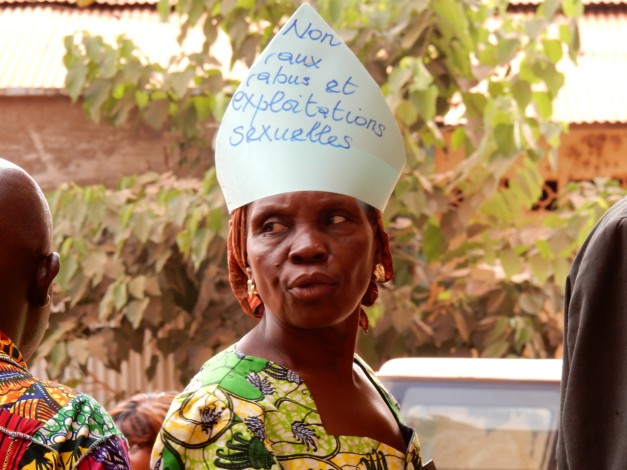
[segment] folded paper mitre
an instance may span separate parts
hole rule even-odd
[[[326,191],[352,196],[383,211],[405,163],[405,152],[402,137],[392,114],[378,86],[357,58],[332,29],[309,4],[302,4],[258,58],[234,94],[221,123],[216,142],[216,173],[230,211],[264,197],[295,191]]]

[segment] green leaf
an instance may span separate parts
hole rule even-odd
[[[332,23],[339,23],[341,18],[344,7],[344,0],[329,0],[328,8],[328,12],[329,18]]]
[[[529,315],[536,315],[542,311],[544,303],[544,297],[541,293],[537,292],[523,292],[519,299],[519,304],[523,312]]]
[[[143,275],[139,275],[131,280],[128,284],[128,293],[136,299],[144,299],[145,295],[146,277]]]
[[[84,101],[83,105],[92,120],[97,123],[100,117],[101,108],[107,99],[111,91],[111,84],[109,81],[102,79],[95,79],[84,92],[85,101]]]
[[[134,94],[135,100],[136,103],[139,109],[144,109],[147,105],[150,99],[149,96],[148,92],[144,90],[136,90]]]
[[[506,249],[500,253],[499,257],[503,268],[508,279],[522,272],[522,264],[519,255],[515,251],[510,249]]]
[[[564,80],[563,75],[559,72],[554,64],[547,60],[536,60],[531,66],[534,75],[546,84],[547,89],[552,97],[556,97],[558,92],[563,84]]]
[[[562,59],[563,55],[562,42],[556,39],[544,39],[542,42],[543,49],[545,54],[549,60],[556,64]]]
[[[49,375],[54,376],[58,376],[65,366],[67,359],[67,351],[65,343],[56,343],[52,348],[48,357],[47,371]]]
[[[85,338],[78,338],[67,343],[67,354],[75,360],[80,364],[86,364],[91,356],[90,354],[88,342]]]
[[[179,72],[174,72],[169,76],[167,81],[171,87],[176,97],[180,98],[184,96],[194,75],[194,69],[188,68],[183,71]]]
[[[179,249],[182,254],[186,259],[188,257],[191,249],[192,239],[192,235],[189,230],[185,230],[178,233],[176,237],[176,242]]]
[[[114,87],[112,93],[113,98],[120,100],[124,95],[126,87],[124,83],[121,83]]]
[[[143,117],[144,121],[154,129],[159,130],[162,128],[168,117],[169,111],[169,104],[167,100],[163,99],[159,99],[155,101],[155,97],[153,94],[153,99],[144,110]]]
[[[88,253],[81,262],[81,268],[84,275],[92,279],[92,284],[96,285],[100,283],[103,277],[104,271],[104,267],[108,259],[106,253],[99,251],[93,251]],[[62,265],[66,262],[64,261]]]
[[[398,117],[405,126],[411,126],[416,123],[419,116],[418,109],[412,105],[409,101],[403,100],[398,105],[395,112],[396,116]]]
[[[571,264],[567,258],[558,256],[553,260],[553,273],[555,284],[559,286],[564,286],[570,269]]]
[[[394,69],[389,76],[387,84],[392,91],[397,92],[401,90],[411,81],[415,73],[409,67],[409,62],[402,58],[400,67]],[[403,67],[403,63],[408,64]]]
[[[213,97],[209,96],[195,96],[191,98],[192,104],[196,112],[198,119],[205,120],[211,116],[214,101]]]
[[[410,98],[411,102],[415,107],[418,114],[424,121],[429,121],[435,118],[436,112],[436,101],[438,94],[437,86],[433,85],[426,90],[422,91],[415,91],[410,94]]]
[[[548,22],[544,19],[539,17],[535,17],[530,19],[524,23],[524,30],[526,35],[530,41],[534,41],[547,27]]]
[[[422,61],[414,61],[413,66],[413,70],[410,90],[413,91],[417,90],[420,91],[429,90],[434,80],[432,74],[428,70],[425,65]]]
[[[479,93],[463,93],[462,98],[468,113],[471,117],[482,116],[487,106],[488,100],[485,94]]]
[[[508,342],[504,340],[500,340],[495,342],[488,345],[482,352],[481,357],[496,358],[504,357],[506,353],[510,346]]]
[[[170,12],[171,7],[170,4],[170,0],[159,0],[157,4],[157,11],[161,19],[161,21],[165,22],[168,20]]]
[[[552,99],[547,93],[543,92],[533,92],[532,95],[535,106],[536,109],[540,118],[545,119],[550,119],[552,115],[553,111],[552,104]]]
[[[214,232],[205,228],[200,228],[194,235],[191,245],[191,253],[193,265],[195,270],[199,269],[201,264],[207,259],[207,249],[210,242],[214,236]]]
[[[63,256],[63,258],[59,272],[55,280],[59,285],[62,289],[68,289],[73,278],[78,268],[79,264],[77,260],[75,255],[68,254]]]
[[[509,157],[517,153],[518,153],[520,147],[517,142],[514,136],[514,126],[509,124],[499,124],[495,126],[494,135],[495,140],[500,156]]]
[[[445,38],[462,37],[462,38],[467,37],[468,29],[468,20],[466,13],[461,4],[454,0],[439,0],[436,2],[432,2],[431,7],[433,11],[437,16],[437,21],[441,32]]]
[[[128,302],[127,289],[126,284],[122,281],[117,281],[113,284],[112,293],[113,305],[116,310],[120,310]]]
[[[458,150],[463,147],[467,140],[466,134],[465,130],[463,126],[457,126],[453,132],[451,136],[451,146],[452,150]]]
[[[529,263],[531,267],[531,271],[533,275],[536,279],[539,284],[544,284],[550,274],[549,269],[549,265],[546,261],[542,256],[530,256]]]
[[[434,262],[441,254],[446,246],[446,242],[441,232],[436,219],[430,218],[425,230],[424,233],[422,251],[427,262]]]
[[[555,16],[559,9],[563,4],[563,0],[543,0],[540,4],[537,10],[537,15],[549,20],[551,20]]]
[[[131,301],[125,309],[124,312],[125,317],[129,320],[134,329],[138,328],[143,318],[143,314],[147,307],[149,303],[150,299],[146,298],[140,300],[135,300]]]
[[[514,341],[514,346],[519,353],[524,347],[531,339],[533,335],[533,330],[532,326],[528,326],[523,323],[523,324],[516,328],[515,332]]]
[[[531,101],[532,97],[531,86],[526,80],[514,79],[511,85],[512,94],[518,105],[521,110],[525,110]]]
[[[104,50],[104,42],[102,36],[92,36],[86,33],[83,38],[83,43],[85,47],[86,57],[92,62],[98,63],[105,52]]]
[[[86,81],[87,69],[86,65],[81,62],[74,65],[69,69],[65,79],[65,85],[72,102],[75,102],[81,94],[83,87]]]
[[[520,40],[514,36],[510,38],[504,38],[498,43],[496,57],[496,61],[498,65],[504,65],[512,61],[516,56],[521,46]]]
[[[539,240],[535,245],[538,250],[538,251],[543,258],[548,259],[550,258],[553,252],[552,248],[548,241],[546,240]]]
[[[584,4],[582,0],[562,0],[562,8],[565,15],[569,17],[578,17],[582,15],[584,11]]]

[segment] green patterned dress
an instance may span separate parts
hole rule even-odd
[[[208,361],[181,394],[174,400],[153,450],[152,469],[171,470],[186,468],[203,469],[312,469],[373,470],[422,469],[418,439],[411,429],[401,425],[409,445],[406,452],[401,452],[387,445],[366,437],[328,435],[324,430],[316,406],[306,385],[296,373],[268,360],[244,355],[231,346]],[[397,404],[373,375],[372,370],[356,356],[355,361],[365,372],[387,400],[390,407],[400,422]]]
[[[122,435],[105,409],[91,397],[61,384],[37,378],[32,375],[17,347],[7,335],[0,331],[0,470],[130,470],[126,439]]]

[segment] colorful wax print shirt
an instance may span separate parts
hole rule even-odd
[[[29,371],[17,347],[7,336],[0,332],[0,470],[13,469],[21,470],[32,469],[125,470],[130,468],[127,444],[108,413],[91,397],[60,384],[35,378]]]
[[[181,394],[174,400],[153,450],[152,469],[171,470],[186,468],[203,469],[263,469],[370,470],[421,469],[420,445],[414,432],[403,425],[409,449],[404,453],[368,437],[330,435],[325,432],[315,403],[303,380],[294,372],[268,360],[241,354],[232,346],[209,360]],[[395,402],[376,379],[372,371],[357,357],[356,363],[361,366],[386,399],[400,423],[398,408]]]

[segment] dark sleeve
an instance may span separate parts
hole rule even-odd
[[[571,267],[566,283],[565,302],[563,369],[560,410],[560,425],[557,450],[558,469],[624,469],[627,461],[627,197],[613,206],[599,221],[584,243]]]
[[[131,468],[126,441],[121,436],[112,436],[89,449],[88,453],[81,459],[75,469],[76,470],[126,470]]]

